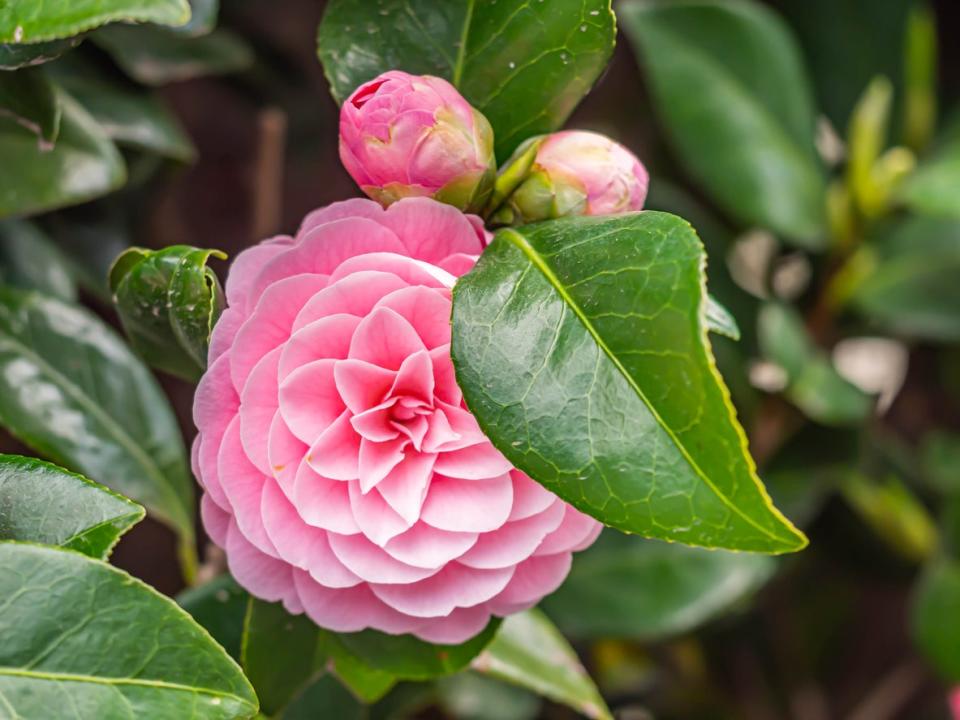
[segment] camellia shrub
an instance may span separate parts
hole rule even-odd
[[[0,718],[32,720],[142,718],[614,718],[960,718],[960,353],[960,146],[949,30],[960,18],[949,2],[780,0],[328,0],[320,12],[309,3],[197,0],[9,0],[0,7],[0,368],[0,616]],[[321,67],[332,98],[310,83]]]

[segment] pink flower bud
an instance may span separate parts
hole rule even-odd
[[[518,224],[572,215],[605,215],[642,209],[646,197],[649,179],[647,171],[637,158],[623,146],[600,134],[586,131],[565,131],[531,138],[519,147],[501,171],[497,180],[491,207],[496,210],[492,218],[496,224]]]
[[[479,210],[487,202],[496,172],[492,130],[486,118],[472,107],[448,81],[433,76],[415,76],[399,71],[390,71],[358,87],[341,108],[339,151],[345,168],[366,194],[386,206],[404,197],[428,196],[467,211]]]

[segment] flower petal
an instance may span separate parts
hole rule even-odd
[[[491,618],[491,614],[486,604],[481,604],[466,608],[456,608],[448,616],[433,618],[418,627],[415,633],[421,639],[433,643],[454,645],[464,643],[484,630]]]
[[[360,321],[357,317],[341,313],[320,318],[294,331],[284,346],[280,361],[278,378],[282,381],[293,371],[313,361],[326,358],[341,359],[347,357],[351,337]]]
[[[455,608],[479,605],[501,592],[508,584],[514,572],[513,567],[494,570],[480,570],[469,568],[457,562],[451,562],[429,578],[410,584],[369,584],[374,594],[391,607],[403,613],[419,617],[435,617],[449,615]]]
[[[323,477],[317,474],[305,460],[298,467],[294,482],[293,504],[305,522],[316,527],[342,534],[352,534],[362,532],[354,519],[349,493],[348,483]]]
[[[293,497],[295,477],[299,466],[308,450],[308,446],[293,435],[283,419],[280,412],[275,415],[269,431],[268,444],[268,458],[273,476],[277,481],[279,486],[289,499]]]
[[[363,495],[359,487],[359,482],[344,483],[348,486],[349,500],[354,519],[363,534],[372,542],[381,547],[392,538],[407,530],[413,524],[404,520],[387,502],[377,490]]]
[[[243,389],[239,411],[241,439],[245,453],[253,464],[262,474],[272,475],[268,456],[269,429],[278,408],[277,369],[281,348],[275,348],[260,360],[254,367]]]
[[[520,520],[542,512],[557,500],[557,496],[519,470],[513,469],[510,473],[513,483],[513,506],[509,517],[510,521]]]
[[[544,512],[525,519],[507,523],[495,531],[481,535],[476,545],[458,560],[466,566],[484,569],[514,566],[531,556],[546,536],[558,528],[563,519],[565,505],[558,499],[555,504]]]
[[[336,364],[334,375],[340,395],[347,407],[355,414],[359,414],[384,402],[387,398],[387,394],[396,377],[396,373],[363,360],[345,359]]]
[[[420,516],[423,521],[440,530],[487,533],[501,527],[507,521],[513,501],[513,485],[509,473],[482,480],[465,480],[446,477],[435,473]]]
[[[378,301],[376,306],[390,308],[405,318],[416,331],[429,350],[445,344],[449,344],[451,340],[451,303],[449,291],[419,286],[410,286],[386,294]]]
[[[384,296],[394,291],[409,287],[407,282],[395,274],[376,270],[360,270],[334,281],[311,297],[299,312],[293,326],[295,332],[318,320],[334,315],[345,314],[361,318],[367,315]]]
[[[361,440],[359,455],[359,482],[361,492],[365,494],[378,485],[404,458],[404,449],[408,443],[406,438],[398,438],[382,442],[377,442],[364,437]]]
[[[350,423],[350,410],[344,410],[342,414],[323,431],[311,447],[306,459],[307,463],[320,475],[337,480],[354,480],[358,478],[358,465],[361,439]]]
[[[571,564],[571,554],[557,554],[531,557],[518,565],[511,580],[504,590],[489,602],[492,612],[498,615],[508,615],[532,606],[559,587],[569,572]]]
[[[463,213],[452,206],[422,198],[407,198],[394,203],[387,209],[383,222],[397,234],[409,255],[435,264],[455,253],[469,253],[477,255],[483,250],[483,245],[479,239],[475,228]]]
[[[591,543],[597,537],[603,525],[593,518],[579,511],[571,505],[563,504],[565,512],[561,524],[545,537],[534,553],[536,555],[544,555],[568,552],[578,549],[583,549]]]
[[[407,531],[393,538],[382,548],[393,557],[403,563],[417,567],[438,568],[460,557],[476,543],[478,537],[477,533],[465,532],[449,532],[436,529],[424,523],[417,523]]]
[[[488,441],[484,441],[464,448],[439,454],[435,467],[436,472],[446,476],[464,479],[479,479],[495,477],[508,472],[512,467],[508,460]]]
[[[360,322],[351,340],[349,357],[366,361],[390,370],[398,370],[407,357],[425,349],[423,342],[408,322],[395,312],[384,307],[374,310]]]
[[[376,486],[376,491],[401,518],[411,527],[419,518],[421,509],[430,486],[433,466],[437,456],[431,454],[408,451],[402,461],[395,466]]]
[[[303,442],[312,445],[343,414],[346,409],[338,392],[334,378],[334,368],[337,361],[333,359],[320,359],[308,363],[288,375],[279,388],[279,403],[281,415],[292,433]]]
[[[225,548],[228,568],[230,572],[240,585],[257,597],[272,602],[291,599],[296,593],[293,583],[292,569],[289,564],[265,554],[256,548],[242,533],[234,521],[228,528]]]
[[[344,589],[330,589],[319,584],[306,572],[294,569],[293,577],[298,595],[308,616],[320,626],[338,632],[355,632],[371,627],[380,631],[395,634],[410,632],[418,625],[418,620],[397,612],[378,599],[366,584]]]
[[[339,560],[353,573],[367,581],[388,584],[399,584],[416,583],[435,574],[439,567],[429,568],[414,567],[396,559],[361,534],[346,536],[330,533],[329,538],[330,547]]]

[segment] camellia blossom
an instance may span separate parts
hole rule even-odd
[[[488,199],[496,173],[492,129],[485,117],[471,106],[449,82],[438,77],[413,75],[400,71],[389,71],[358,87],[341,107],[339,149],[342,164],[365,193],[385,206],[401,198],[415,196],[429,196],[464,210],[479,211]]]
[[[572,552],[590,546],[601,526],[514,468],[487,439],[464,404],[451,361],[451,286],[475,261],[488,239],[479,220],[429,198],[401,199],[386,210],[371,200],[349,200],[315,211],[306,218],[295,237],[272,238],[238,255],[226,283],[227,308],[213,329],[208,368],[196,392],[194,419],[200,432],[193,446],[193,468],[203,487],[202,518],[212,540],[225,549],[230,572],[254,597],[281,602],[292,613],[306,612],[319,626],[343,632],[372,628],[389,633],[412,633],[430,642],[459,643],[481,631],[493,615],[502,616],[528,608],[559,585],[569,570]]]
[[[504,224],[518,224],[573,215],[606,215],[643,209],[650,180],[647,171],[634,154],[620,144],[596,132],[572,130],[531,138],[519,147],[504,166],[497,181],[494,205],[500,206],[494,221]]]

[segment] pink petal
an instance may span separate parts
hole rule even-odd
[[[295,331],[284,345],[279,367],[279,377],[281,382],[293,371],[313,361],[326,358],[341,359],[347,357],[351,337],[360,321],[357,317],[345,314],[335,314],[315,320]]]
[[[297,239],[301,238],[312,230],[321,225],[341,219],[355,217],[365,217],[378,222],[382,220],[384,211],[380,204],[372,200],[361,198],[354,198],[337,202],[310,212],[303,220],[297,232]]]
[[[361,437],[365,440],[381,443],[397,439],[401,435],[390,418],[395,401],[388,401],[352,417],[351,424]],[[363,464],[363,443],[361,443],[361,468]],[[361,469],[361,478],[366,473]],[[406,443],[401,440],[401,448]]]
[[[571,505],[563,504],[565,511],[563,519],[558,528],[546,536],[536,550],[534,555],[544,555],[568,552],[578,549],[584,549],[597,537],[603,525],[591,517],[579,511]]]
[[[478,537],[477,533],[463,532],[449,532],[436,529],[424,523],[417,523],[407,531],[390,540],[383,549],[393,557],[403,563],[417,567],[438,568],[459,557],[474,545]]]
[[[557,496],[519,470],[514,469],[510,473],[513,483],[514,500],[509,520],[520,520],[542,512],[557,500]]]
[[[513,485],[508,474],[482,480],[461,480],[434,474],[421,514],[421,520],[440,530],[486,533],[497,529],[505,523],[510,513],[513,500]]]
[[[437,473],[451,477],[466,479],[480,479],[494,477],[507,473],[512,467],[508,460],[488,441],[484,441],[477,444],[453,451],[440,453],[435,467]]]
[[[376,490],[387,503],[409,526],[416,522],[429,489],[436,455],[408,451],[403,460],[392,469],[376,486]]]
[[[476,545],[460,559],[460,562],[471,567],[484,569],[514,566],[531,556],[546,536],[558,528],[564,516],[564,505],[559,501],[545,512],[525,519],[507,523],[495,531],[481,535]]]
[[[307,463],[320,475],[337,480],[350,480],[359,478],[358,462],[361,439],[351,425],[349,410],[344,410],[342,414],[324,430],[311,447],[306,459]]]
[[[452,451],[483,443],[490,443],[479,426],[474,416],[468,411],[460,407],[437,400],[436,404],[437,408],[442,410],[452,430],[458,436],[443,445],[442,450],[447,451]]]
[[[217,321],[211,333],[208,352],[208,367],[232,346],[235,337],[246,317],[238,308],[228,306]]]
[[[451,314],[451,303],[449,291],[419,286],[411,286],[388,293],[377,303],[377,307],[388,307],[404,317],[417,332],[427,348],[432,349],[451,342],[450,318]]]
[[[225,433],[218,457],[218,471],[222,480],[222,485],[233,510],[234,517],[243,535],[262,552],[277,558],[277,552],[264,529],[260,512],[262,491],[266,477],[250,461],[243,450],[240,437],[239,418],[233,420]]]
[[[462,399],[462,393],[456,380],[454,367],[451,360],[449,344],[445,344],[430,350],[430,356],[433,363],[433,371],[436,397],[445,403],[455,406],[460,406]]]
[[[391,370],[398,370],[403,362],[409,356],[426,348],[411,325],[395,312],[385,308],[374,310],[360,322],[351,341],[349,357],[366,361]]]
[[[255,277],[266,263],[292,245],[293,239],[286,236],[280,236],[246,249],[237,255],[230,266],[225,287],[225,292],[228,305],[236,309],[242,314],[247,315],[252,311],[257,299],[249,296],[249,291]]]
[[[433,618],[418,627],[414,634],[425,641],[433,643],[454,645],[463,643],[483,631],[491,619],[491,614],[485,603],[467,608],[456,608],[448,616]]]
[[[322,359],[308,363],[288,375],[279,387],[279,403],[281,415],[292,433],[304,443],[313,444],[346,410],[336,386],[334,378],[334,367],[337,361],[332,359]]]
[[[264,488],[262,511],[264,526],[282,559],[302,569],[308,570],[314,579],[327,587],[344,588],[360,584],[361,579],[349,571],[336,557],[330,548],[326,531],[305,524],[299,514],[280,489],[273,483],[268,483]]]
[[[477,254],[458,253],[450,256],[437,263],[438,266],[457,277],[461,277],[470,271],[476,263],[478,258]]]
[[[382,403],[394,381],[397,373],[362,360],[346,359],[338,362],[335,368],[334,375],[339,393],[347,407],[356,415]]]
[[[475,606],[488,600],[502,591],[507,585],[514,572],[513,567],[495,570],[478,570],[465,567],[456,561],[446,565],[434,575],[424,580],[410,584],[369,584],[374,594],[391,607],[403,613],[419,617],[435,617],[449,615],[455,608]]]
[[[392,538],[407,530],[413,524],[404,520],[387,502],[378,492],[362,493],[357,482],[345,483],[349,490],[350,507],[354,518],[362,533],[371,541],[381,547]]]
[[[268,457],[267,446],[270,427],[278,408],[277,367],[280,355],[280,348],[275,348],[255,365],[241,394],[241,402],[239,411],[241,440],[246,454],[257,469],[264,474],[268,475],[272,474]]]
[[[437,568],[421,568],[406,564],[396,559],[362,535],[343,536],[332,533],[329,537],[330,547],[339,560],[353,573],[367,581],[388,584],[397,584],[416,583],[437,573]]]
[[[413,353],[404,358],[397,372],[393,385],[388,393],[388,397],[413,397],[425,403],[432,404],[434,388],[433,371],[432,363],[429,354],[426,350]]]
[[[359,478],[360,488],[363,493],[367,493],[385,478],[404,458],[404,449],[408,443],[406,438],[399,438],[382,442],[377,442],[363,437],[360,444],[359,461]]]
[[[412,631],[418,624],[417,620],[401,614],[390,608],[373,595],[368,585],[364,584],[345,589],[329,589],[315,582],[308,573],[294,569],[293,574],[297,592],[308,616],[320,626],[338,632],[355,632],[370,627],[387,633],[398,634]]]
[[[559,587],[569,572],[571,561],[570,553],[531,557],[518,565],[512,579],[505,589],[490,602],[491,610],[498,615],[506,615],[532,606]]]
[[[240,585],[253,595],[261,599],[273,602],[295,597],[296,592],[293,583],[292,569],[289,564],[264,554],[246,539],[235,523],[231,523],[227,531],[226,550],[227,562],[230,572]]]
[[[224,432],[230,423],[236,416],[239,406],[239,399],[234,389],[229,372],[229,356],[221,356],[212,364],[201,378],[195,394],[193,412],[194,422],[200,431],[197,439],[196,466],[198,473],[197,479],[210,495],[212,500],[226,510],[231,508],[220,483],[217,467],[217,457]]]
[[[201,497],[200,512],[203,526],[211,540],[221,548],[225,548],[228,528],[230,524],[232,516],[213,501],[207,492]]]
[[[278,484],[288,498],[293,497],[295,476],[298,468],[308,449],[306,445],[293,435],[284,421],[281,414],[277,413],[274,418],[269,431],[268,444],[268,460],[270,464],[273,477],[277,480]]]
[[[403,253],[389,252],[372,252],[347,259],[330,275],[330,283],[336,282],[351,275],[365,271],[376,271],[394,275],[409,285],[437,288],[452,288],[456,278],[441,268],[426,262],[413,259]],[[388,293],[384,291],[381,296]]]
[[[427,431],[424,435],[422,442],[422,451],[435,453],[461,440],[461,436],[453,430],[445,412],[441,409],[437,409],[429,418]]]
[[[479,254],[483,249],[475,228],[463,213],[451,206],[428,199],[408,198],[394,203],[387,209],[383,222],[394,231],[404,245],[409,255],[435,264],[453,253],[466,253]]]
[[[384,296],[394,291],[408,287],[408,283],[393,273],[374,270],[360,270],[331,282],[328,286],[316,294],[305,304],[294,322],[293,329],[296,331],[317,320],[334,315],[347,314],[361,318],[367,315]]]
[[[348,483],[322,477],[312,470],[305,460],[300,465],[295,476],[293,504],[305,522],[316,527],[342,534],[353,534],[361,531],[354,519],[350,501]]]

